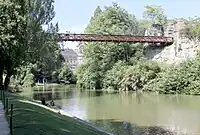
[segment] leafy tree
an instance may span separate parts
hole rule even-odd
[[[93,16],[91,20],[94,18],[95,17],[102,13],[102,11],[100,7],[99,5],[95,10],[94,13],[94,17]]]
[[[57,31],[58,33],[59,27],[58,29],[58,24],[54,25],[51,22],[55,15],[54,8],[54,1],[52,0],[29,0],[28,3],[28,26],[27,30],[29,34],[27,36],[28,40],[29,39],[27,44],[28,48],[27,49],[29,53],[27,56],[26,64],[24,67],[27,65],[34,65],[32,72],[31,72],[37,80],[43,79],[44,77],[48,79],[52,79],[52,73],[61,67],[64,60],[63,56],[60,53],[60,48],[58,44]],[[48,29],[44,30],[43,30],[42,26],[46,25]]]
[[[26,34],[27,36],[26,30],[27,26],[26,19],[27,10],[26,9],[26,1],[24,0],[19,1],[15,0],[16,1],[4,0],[0,0],[0,32],[1,30],[0,37],[0,66],[0,87],[2,90],[3,86],[3,74],[5,70],[6,72],[6,77],[4,83],[4,88],[7,89],[9,84],[11,75],[14,73],[14,68],[18,67],[24,62],[24,58],[26,54]]]
[[[3,73],[6,73],[6,77],[4,83],[5,88],[7,90],[11,75],[18,75],[18,78],[22,85],[24,79],[28,74],[32,74],[35,76],[25,80],[35,79],[38,73],[42,73],[44,76],[49,75],[55,70],[61,67],[63,60],[60,54],[57,35],[58,30],[58,24],[54,25],[51,22],[55,15],[54,8],[54,0],[23,0],[19,1],[15,0],[14,1],[6,0],[0,0],[0,31],[2,31],[0,34],[0,86],[2,89],[3,83]],[[48,26],[47,30],[42,30],[44,25]],[[27,72],[31,64],[31,72]],[[21,78],[18,74],[22,73]],[[19,70],[23,68],[25,70]]]
[[[154,24],[159,24],[164,26],[167,22],[167,18],[165,14],[164,16],[164,9],[160,7],[162,6],[152,5],[147,5],[146,7],[145,5],[146,11],[144,13],[144,15],[143,15],[145,19],[146,19],[150,22]]]
[[[95,42],[97,43],[89,43],[85,45],[84,50],[84,55],[85,59],[84,64],[80,67],[78,72],[77,75],[78,79],[78,83],[84,87],[89,88],[101,88],[103,87],[103,83],[102,81],[105,76],[106,72],[112,68],[115,63],[119,61],[119,60],[128,62],[131,57],[135,55],[136,51],[135,50],[135,44],[123,43],[101,43]],[[115,3],[112,4],[114,5],[105,8],[103,11],[98,8],[96,9],[95,13],[90,22],[90,23],[85,30],[85,33],[102,34],[125,34],[138,35],[139,31],[139,25],[134,15],[130,14],[125,10],[121,8]]]
[[[29,7],[28,22],[28,33],[29,31],[28,37],[29,41],[28,44],[29,48],[28,49],[31,53],[29,54],[29,58],[30,58],[28,62],[34,63],[38,63],[38,67],[43,68],[43,71],[49,71],[49,68],[54,69],[54,66],[58,64],[56,61],[59,60],[60,55],[58,41],[56,33],[59,31],[58,24],[54,26],[51,22],[55,16],[54,5],[54,0],[29,0],[28,3]],[[44,25],[48,26],[46,31],[42,29],[42,25],[43,27]]]
[[[73,73],[69,68],[68,65],[64,65],[61,69],[59,69],[58,79],[61,80],[59,81],[64,80],[66,83],[67,81],[71,83],[74,82],[74,78]]]
[[[140,27],[138,35],[145,35],[146,30],[151,26],[151,22],[150,22],[146,20],[139,20],[139,29]]]
[[[185,36],[191,40],[198,41],[200,40],[200,18],[193,18],[195,19],[190,18],[190,20],[186,21],[186,26],[181,30],[181,34]]]

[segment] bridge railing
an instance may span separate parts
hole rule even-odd
[[[173,44],[173,40],[174,41],[172,37],[153,36],[143,36],[125,35],[109,35],[91,34],[68,34],[60,33],[59,36],[61,41],[87,41],[85,42],[91,41],[108,42],[124,42],[141,43],[160,43]]]

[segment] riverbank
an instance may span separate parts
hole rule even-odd
[[[95,128],[74,118],[70,115],[62,115],[63,113],[62,112],[58,113],[52,109],[46,107],[23,99],[18,96],[12,94],[10,97],[10,101],[9,103],[14,105],[14,109],[13,128],[14,134],[19,135],[33,135],[37,134],[46,135],[64,135],[68,134],[77,135],[106,135],[109,133],[104,132],[97,128]]]

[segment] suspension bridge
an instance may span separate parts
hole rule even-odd
[[[174,41],[173,37],[155,36],[143,36],[125,35],[111,35],[89,34],[73,34],[59,33],[59,40],[62,41],[72,41],[89,42],[113,42],[118,43],[122,42],[133,43],[148,43],[152,45],[160,45],[165,46],[172,45]]]

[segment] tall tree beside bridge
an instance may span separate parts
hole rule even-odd
[[[22,85],[23,83],[24,85],[26,76],[30,76],[31,73],[34,77],[38,78],[42,78],[41,79],[45,77],[51,77],[52,73],[56,70],[60,68],[61,68],[61,63],[63,62],[63,58],[60,53],[60,49],[58,43],[57,37],[57,33],[59,30],[58,24],[52,25],[52,21],[55,16],[54,5],[54,0],[28,0],[28,29],[27,27],[28,35],[28,46],[27,50],[31,53],[27,56],[27,63],[19,68],[24,69],[22,70],[17,70],[23,72],[18,72],[17,76],[21,76],[22,77],[18,78]],[[43,26],[46,26],[46,30],[43,29]],[[23,76],[19,75],[23,73]]]
[[[160,6],[154,5],[148,5],[144,7],[146,8],[144,9],[146,9],[144,13],[143,14],[145,20],[147,20],[153,24],[159,24],[163,26],[167,23],[167,17],[164,13],[164,9]]]
[[[101,43],[95,42],[97,43],[91,43],[85,44],[84,53],[84,60],[85,58],[83,65],[78,68],[77,73],[78,84],[86,88],[102,88],[103,84],[103,81],[102,81],[105,76],[106,72],[111,69],[116,62],[120,60],[127,62],[133,57],[137,54],[139,48],[140,48],[140,52],[142,52],[142,45],[139,47],[135,44],[125,43]],[[95,10],[95,13],[90,22],[90,23],[85,30],[85,33],[100,34],[126,34],[137,35],[140,33],[139,29],[139,25],[134,15],[130,14],[124,9],[120,8],[116,3],[113,3],[113,5],[105,8],[104,10],[100,10],[99,7]],[[102,11],[97,13],[96,11]]]
[[[55,69],[55,66],[60,65],[56,62],[60,58],[59,47],[57,41],[56,34],[58,30],[58,26],[56,23],[55,27],[51,22],[55,15],[54,8],[53,3],[54,5],[54,0],[10,0],[0,0],[0,32],[1,30],[0,37],[0,86],[2,90],[4,85],[4,89],[7,89],[10,81],[10,77],[14,74],[16,74],[16,69],[31,63],[36,63],[37,70],[39,69],[43,69],[42,71],[51,69]],[[43,30],[42,28],[44,25],[48,26],[47,30]],[[6,73],[6,77],[3,84],[3,74]],[[17,71],[22,71],[21,69]]]

